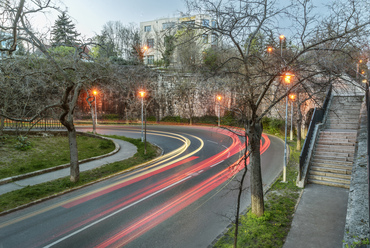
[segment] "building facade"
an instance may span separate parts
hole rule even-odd
[[[151,65],[158,61],[163,60],[169,45],[168,41],[170,37],[175,37],[175,41],[176,45],[172,54],[171,55],[171,64],[175,64],[179,62],[179,50],[181,45],[185,46],[191,42],[191,47],[193,51],[192,59],[196,60],[201,57],[203,51],[212,47],[219,46],[219,35],[211,29],[216,28],[216,21],[212,19],[209,15],[194,15],[192,16],[187,16],[168,18],[164,18],[143,22],[140,23],[141,39],[142,46],[145,47],[144,58],[144,64]],[[186,35],[183,34],[186,29],[187,31]]]

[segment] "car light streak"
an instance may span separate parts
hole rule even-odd
[[[46,246],[43,247],[47,248],[52,247],[52,246],[57,244],[64,240],[81,232],[88,228],[113,216],[147,199],[161,192],[178,184],[190,178],[191,177],[187,177],[170,185],[162,189],[136,201],[118,210],[88,225],[66,236]]]
[[[148,195],[152,194],[153,191],[158,190],[168,185],[177,181],[181,181],[188,175],[194,174],[198,175],[202,169],[206,169],[213,164],[225,159],[226,153],[230,153],[230,151],[234,154],[240,151],[243,147],[241,144],[239,139],[234,135],[232,135],[233,143],[229,148],[213,156],[184,170],[177,173],[170,177],[149,186],[143,189],[110,204],[111,208],[107,210],[100,209],[95,211],[97,214],[87,219],[78,221],[76,225],[69,225],[69,228],[66,228],[56,236],[54,232],[54,238],[63,235],[88,223],[94,221],[98,218],[130,204],[134,201],[139,199],[144,198]],[[69,202],[67,204],[61,205],[65,208],[70,208],[82,203],[118,189],[133,183],[152,176],[155,174],[159,173],[183,163],[178,164],[174,164],[171,166],[167,166],[161,170],[148,173],[137,179],[133,179],[130,181],[119,184],[114,184],[114,186],[105,188],[103,191],[98,191],[93,193]],[[190,161],[194,159],[189,159]]]
[[[181,194],[167,201],[155,209],[151,214],[147,214],[140,217],[128,224],[125,229],[115,234],[99,245],[95,246],[99,248],[106,247],[122,247],[135,239],[152,228],[175,214],[187,206],[194,202],[220,185],[243,169],[244,166],[241,159],[225,169]],[[265,142],[261,147],[261,154],[266,151],[270,144],[270,140],[266,137],[264,137]],[[249,164],[249,157],[246,162]],[[234,168],[231,171],[230,168]]]
[[[110,187],[113,187],[118,184],[122,183],[122,181],[106,186],[94,191],[81,195],[76,197],[47,207],[13,219],[0,224],[0,229],[5,227],[33,217],[51,210],[64,205],[70,202],[72,202],[95,193],[106,189]],[[161,161],[157,162],[160,159],[153,160],[156,161],[155,166],[163,162],[176,157],[183,153],[190,145],[190,140],[185,137],[181,135],[172,133],[174,136],[169,136],[168,133],[165,133],[166,137],[174,138],[181,140],[186,143],[179,148],[174,151],[167,154],[161,157],[160,156]],[[163,167],[191,156],[200,150],[203,146],[203,141],[199,139],[201,141],[201,145],[193,152],[181,158],[176,161],[162,165]],[[143,164],[143,165],[154,162],[152,161],[148,162]],[[126,173],[126,177],[130,173]],[[165,160],[162,159],[165,158]],[[159,135],[161,134],[156,134]],[[130,179],[125,179],[128,180]]]

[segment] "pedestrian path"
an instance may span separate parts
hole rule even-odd
[[[45,173],[27,178],[0,185],[0,195],[29,186],[30,186],[46,182],[65,177],[70,175],[70,168],[66,168],[54,171]],[[93,169],[101,166],[107,164],[115,162],[124,160],[133,156],[137,151],[137,147],[130,143],[122,140],[116,139],[112,139],[118,144],[120,149],[113,155],[95,159],[91,161],[80,164],[80,172]]]
[[[290,230],[283,248],[335,248],[342,247],[343,243],[343,238],[346,219],[348,196],[348,189],[316,184],[308,184],[303,191],[301,199],[296,210]]]

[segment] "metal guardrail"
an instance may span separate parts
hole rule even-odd
[[[51,119],[44,119],[32,122],[26,122],[14,121],[7,119],[5,119],[3,128],[4,130],[9,129],[18,130],[39,129],[44,130],[59,129],[63,129],[64,127],[59,120]]]
[[[298,181],[300,181],[301,180],[303,168],[308,156],[309,148],[313,137],[314,131],[316,124],[321,123],[322,123],[325,114],[331,97],[332,91],[332,85],[330,85],[325,98],[322,108],[315,108],[314,111],[313,115],[310,122],[308,130],[299,159],[299,168]]]

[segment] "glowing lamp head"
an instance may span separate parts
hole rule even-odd
[[[148,50],[148,46],[144,46],[143,48],[144,50]]]
[[[280,35],[279,38],[281,41],[285,39],[285,36],[284,35]]]
[[[289,98],[291,101],[295,101],[296,97],[296,95],[292,93],[293,94],[289,94]]]
[[[292,81],[294,76],[295,75],[288,72],[284,74],[283,77],[285,84],[289,84],[293,82]]]
[[[267,52],[270,53],[273,51],[273,48],[269,46],[268,48],[267,46]]]
[[[145,91],[141,91],[138,93],[141,95],[139,96],[143,98],[144,97],[146,92]]]
[[[223,100],[222,99],[222,98],[219,94],[217,97],[218,102],[219,101]]]
[[[362,63],[364,61],[361,59],[360,58],[359,63]]]
[[[93,92],[94,95],[97,95],[97,91],[95,89]]]

